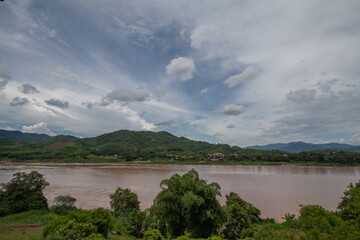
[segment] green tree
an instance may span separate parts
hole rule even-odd
[[[236,193],[232,192],[228,195],[226,195],[226,202],[225,211],[228,215],[228,219],[225,224],[225,228],[223,232],[228,239],[236,239],[240,237],[246,237],[246,230],[249,229],[252,224],[256,224],[261,222],[260,214],[261,214],[260,210],[255,207],[251,204],[245,201],[239,196]]]
[[[115,193],[110,195],[111,202],[110,200],[110,202],[111,208],[116,216],[126,216],[135,211],[135,212],[140,210],[139,204],[138,197],[136,193],[131,192],[131,190],[127,188],[125,189],[118,187],[115,192]]]
[[[164,234],[169,234],[174,237],[182,235],[187,231],[191,234],[192,237],[208,237],[214,234],[218,228],[222,225],[224,215],[221,206],[215,197],[220,196],[220,186],[216,183],[207,184],[205,180],[199,178],[199,174],[193,169],[182,176],[175,174],[169,179],[163,180],[160,185],[162,190],[155,199],[151,211],[160,230]]]
[[[54,203],[55,201],[55,205],[51,206],[50,210],[51,210],[58,214],[61,214],[67,211],[76,210],[75,204],[76,200],[77,199],[72,197],[69,195],[60,195],[56,197],[55,196]]]
[[[159,230],[155,229],[147,231],[144,234],[144,235],[143,239],[146,240],[163,240],[164,238]]]
[[[333,213],[328,211],[320,206],[308,205],[310,206],[305,206],[300,209],[300,215],[298,220],[300,229],[304,231],[308,239],[335,239],[339,240],[348,239],[359,239],[360,233],[358,228],[350,225],[345,222],[338,216]]]
[[[358,223],[360,223],[360,179],[359,182],[355,183],[355,185],[354,186],[351,182],[349,186],[348,185],[348,190],[344,192],[345,197],[342,197],[342,201],[339,203],[338,208],[340,211],[340,215],[344,220],[348,221],[352,221],[357,220]]]
[[[108,210],[101,208],[91,210],[84,210],[76,212],[70,212],[66,215],[60,217],[51,222],[44,227],[42,234],[44,239],[67,239],[71,240],[86,239],[104,239],[112,228],[112,220],[110,212]]]
[[[29,173],[22,172],[18,172],[13,175],[14,177],[10,182],[1,184],[0,187],[0,216],[4,216],[10,214],[22,212],[30,210],[37,210],[48,209],[47,199],[44,196],[42,190],[50,184],[44,180],[43,175],[36,171],[33,171]]]

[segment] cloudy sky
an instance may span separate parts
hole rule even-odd
[[[216,143],[220,142],[242,146],[280,142],[303,141],[316,143],[327,142],[340,142],[360,145],[360,1],[355,0],[337,1],[330,0],[302,1],[267,1],[263,0],[249,1],[190,1],[180,0],[176,1],[78,0],[56,0],[52,1],[32,0],[6,0],[0,3],[0,128],[28,132],[45,133],[50,135],[69,134],[81,137],[92,136],[121,129],[158,131],[165,130],[179,136]]]

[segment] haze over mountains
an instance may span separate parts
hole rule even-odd
[[[4,137],[10,140],[21,142],[38,142],[50,139],[52,137],[50,136],[45,134],[29,133],[25,133],[18,131],[11,131],[0,129],[0,136]]]
[[[259,145],[251,146],[247,147],[247,148],[259,150],[278,150],[288,152],[300,152],[318,150],[333,150],[354,151],[360,151],[360,146],[356,146],[347,144],[334,143],[318,144],[307,143],[299,141],[299,142],[282,143],[270,144],[261,146]]]
[[[300,152],[318,150],[332,150],[355,151],[360,151],[360,146],[357,146],[346,144],[335,143],[317,144],[308,143],[299,141],[299,142],[282,143],[270,144],[262,146],[258,145],[246,147],[247,149],[264,150],[268,151],[273,150],[278,150],[286,152]],[[18,131],[0,130],[0,137],[4,137],[10,140],[18,142],[41,142],[55,137],[44,134],[29,133],[25,133]],[[127,132],[132,133],[126,141],[131,144],[135,140],[129,138],[135,138],[137,131],[129,131],[123,130]],[[107,139],[112,143],[115,139]],[[106,141],[106,139],[103,139],[103,145]],[[167,136],[172,135],[165,132]],[[179,137],[173,136],[174,139]],[[194,141],[189,140],[189,143]],[[160,136],[162,134],[155,134]],[[106,137],[106,134],[102,135]],[[166,140],[165,142],[162,144],[166,144]],[[75,139],[77,137],[72,137]]]

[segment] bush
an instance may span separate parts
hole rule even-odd
[[[18,213],[31,210],[47,210],[48,208],[47,200],[44,196],[42,190],[50,184],[45,181],[43,175],[35,171],[33,171],[28,174],[23,172],[18,172],[13,175],[14,177],[10,182],[1,184],[0,187],[0,216],[3,216],[11,214]]]
[[[70,212],[66,215],[62,216],[51,222],[43,229],[43,238],[48,239],[67,239],[71,240],[82,239],[92,239],[96,237],[97,240],[100,235],[105,238],[112,227],[111,220],[111,215],[109,211],[102,208],[99,208],[94,210],[84,210],[76,212]]]
[[[62,214],[68,211],[76,210],[75,203],[76,201],[77,200],[69,195],[60,195],[56,197],[55,196],[54,203],[55,201],[55,205],[51,206],[50,210],[58,214]]]
[[[155,229],[147,231],[144,234],[143,240],[163,240],[164,238],[160,232],[159,230]]]

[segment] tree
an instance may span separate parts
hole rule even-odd
[[[140,209],[139,204],[138,197],[136,193],[131,192],[131,190],[127,188],[125,189],[118,187],[115,192],[115,193],[110,195],[111,203],[110,201],[111,208],[116,216],[122,216],[120,215],[126,216],[130,214],[132,212],[141,210]]]
[[[220,205],[216,198],[217,196],[221,196],[220,191],[220,186],[216,183],[207,184],[205,180],[199,178],[199,174],[193,169],[182,176],[175,174],[169,179],[163,180],[160,185],[162,190],[155,199],[151,211],[160,230],[164,235],[169,234],[174,237],[182,235],[187,231],[195,238],[202,237],[208,237],[214,234],[219,226],[221,226],[224,215]]]
[[[340,215],[344,220],[348,220],[352,221],[357,219],[360,225],[360,179],[359,182],[355,183],[355,185],[354,186],[351,182],[348,187],[349,189],[348,190],[344,192],[345,197],[342,197],[342,201],[339,203],[338,208],[340,211]]]
[[[67,211],[76,210],[75,203],[76,201],[77,200],[69,195],[60,195],[56,197],[55,198],[54,200],[55,204],[49,209],[51,210],[58,214],[61,214]]]
[[[84,239],[105,239],[108,233],[112,228],[112,220],[111,213],[107,210],[102,208],[98,208],[93,210],[84,210],[76,212],[69,212],[67,215],[59,217],[45,226],[42,233],[44,239],[67,239],[71,240]]]
[[[236,239],[240,237],[246,237],[246,230],[249,229],[252,224],[260,223],[261,220],[260,215],[261,214],[260,210],[253,206],[252,204],[245,201],[239,196],[236,193],[232,192],[228,195],[226,195],[226,203],[225,210],[228,215],[228,219],[225,224],[225,228],[223,232],[227,238],[232,239]]]
[[[30,210],[35,210],[48,209],[47,199],[44,196],[42,190],[50,184],[44,180],[43,175],[36,171],[33,171],[29,173],[22,172],[18,172],[13,175],[14,177],[10,182],[1,184],[0,187],[0,216],[22,212]]]
[[[165,238],[162,235],[159,230],[155,229],[147,231],[144,234],[144,238],[142,239],[147,240],[162,240]]]

